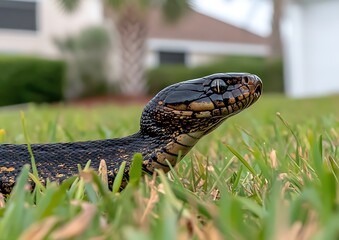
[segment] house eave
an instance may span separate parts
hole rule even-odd
[[[229,55],[266,56],[269,54],[269,47],[264,44],[251,44],[247,43],[225,42],[202,41],[192,40],[184,40],[170,39],[152,38],[147,39],[147,48],[151,51],[159,51],[163,50],[170,51],[181,51],[189,53],[195,52],[196,53],[210,54],[219,55]]]

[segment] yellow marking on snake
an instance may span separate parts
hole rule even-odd
[[[147,168],[149,171],[154,171],[154,169],[164,169],[165,167],[169,169],[170,168],[169,166],[161,165],[158,163],[154,161],[153,160],[149,169],[148,165]],[[158,161],[161,163],[167,164],[166,163],[165,158],[163,161],[165,162]]]
[[[229,114],[230,113],[234,112],[233,111],[233,108],[229,105],[230,106],[227,106]]]
[[[185,116],[192,116],[193,112],[191,111],[185,111],[173,110],[173,113],[178,115]]]
[[[158,162],[162,164],[167,165],[166,161],[167,159],[169,163],[173,166],[175,165],[177,161],[177,157],[170,155],[164,152],[156,152],[157,160]]]
[[[212,115],[210,111],[201,111],[203,112],[196,113],[195,117],[198,118],[207,118],[212,116]]]
[[[221,108],[221,113],[224,114],[228,114],[228,109],[226,107],[222,107],[224,108]]]
[[[215,109],[215,107],[213,103],[211,102],[193,102],[189,104],[188,108],[191,110],[197,111],[206,110],[211,110]]]
[[[180,151],[181,151],[181,155],[186,155],[188,151],[189,151],[191,147],[185,147],[174,142],[169,142],[171,143],[167,144],[165,148],[167,152],[174,154],[176,154]]]
[[[246,98],[251,94],[249,92],[245,92],[244,94],[243,92],[243,96]]]
[[[4,167],[0,167],[0,172],[11,172],[15,170],[15,168],[13,167],[8,167],[10,168]]]
[[[178,104],[176,105],[168,104],[165,106],[167,106],[172,109],[179,110],[187,110],[187,105],[185,104]]]
[[[235,98],[230,98],[228,101],[229,104],[232,104],[236,102]]]

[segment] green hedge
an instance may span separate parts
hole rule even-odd
[[[0,105],[8,105],[29,102],[52,102],[61,100],[63,97],[63,85],[65,70],[65,64],[61,61],[44,59],[33,57],[5,56],[0,56]]]
[[[154,94],[165,87],[174,83],[190,79],[197,78],[215,73],[226,72],[249,72],[258,75],[263,80],[264,90],[266,92],[283,92],[284,87],[283,84],[283,66],[281,60],[275,61],[269,61],[264,58],[254,57],[247,57],[231,56],[219,60],[212,64],[199,66],[190,68],[182,65],[163,65],[148,71],[148,85],[150,94]]]

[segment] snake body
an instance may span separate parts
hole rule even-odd
[[[140,122],[140,131],[128,137],[112,139],[78,142],[43,144],[30,144],[35,159],[40,179],[43,183],[47,179],[60,182],[78,173],[78,163],[83,167],[91,159],[91,167],[98,169],[101,160],[105,160],[107,167],[108,182],[111,187],[122,161],[126,161],[125,174],[127,179],[132,157],[136,153],[141,153],[143,157],[143,172],[151,174],[157,169],[162,169],[166,172],[170,170],[169,163],[173,166],[184,157],[199,139],[219,126],[225,119],[238,113],[250,106],[260,97],[262,89],[262,82],[256,75],[244,73],[219,73],[196,79],[182,82],[169,86],[158,93],[144,108]],[[27,144],[0,144],[0,193],[9,193],[12,189],[23,165],[32,163]]]

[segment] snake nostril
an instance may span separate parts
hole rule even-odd
[[[246,77],[243,77],[243,82],[247,84],[248,84],[249,81],[248,76],[244,76]]]

